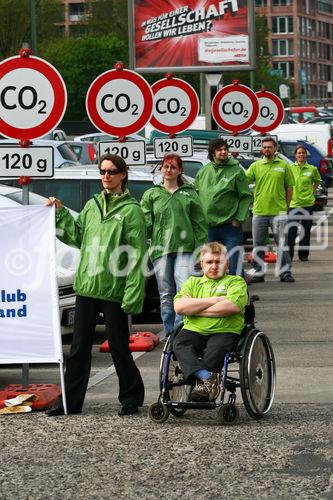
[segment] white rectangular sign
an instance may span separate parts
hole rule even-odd
[[[5,177],[18,177],[22,176],[37,177],[53,177],[54,173],[54,152],[52,147],[48,146],[36,146],[32,145],[26,148],[14,145],[0,145],[0,176]]]
[[[146,165],[146,154],[145,141],[127,141],[123,142],[115,141],[100,141],[99,144],[99,157],[105,154],[114,154],[119,156],[123,158],[127,165]]]
[[[229,152],[232,153],[236,152],[239,153],[251,153],[252,151],[252,136],[239,135],[235,136],[231,135],[222,135],[221,133],[221,139],[225,140],[227,143],[229,148]]]
[[[163,158],[166,154],[173,153],[177,154],[183,157],[189,157],[193,156],[193,138],[190,136],[181,136],[179,137],[170,139],[162,137],[154,139],[154,154],[157,159]]]
[[[253,136],[252,137],[252,151],[255,152],[262,152],[262,140],[263,138],[268,136],[255,135]],[[269,135],[270,138],[273,138],[277,143],[278,141],[278,136],[276,135]]]
[[[207,38],[199,37],[198,50],[198,60],[202,62],[212,63],[216,64],[230,62],[234,62],[243,63],[249,61],[249,37],[246,35],[240,35],[236,36],[231,36],[211,37]]]
[[[1,235],[0,244],[1,279],[0,288],[0,363],[4,364],[19,363],[59,363],[63,361],[59,315],[58,292],[56,276],[55,237],[55,208],[35,205],[6,208],[0,208],[0,231]]]

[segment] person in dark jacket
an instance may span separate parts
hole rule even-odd
[[[65,383],[68,413],[73,414],[81,413],[90,374],[93,337],[99,314],[104,314],[105,330],[119,382],[119,400],[122,406],[119,412],[119,416],[137,413],[144,400],[144,385],[139,371],[134,362],[129,346],[128,314],[136,314],[142,311],[144,296],[144,275],[142,271],[142,263],[146,250],[146,229],[144,216],[138,202],[130,194],[126,187],[128,174],[126,162],[119,156],[108,154],[100,158],[99,167],[103,191],[89,200],[76,220],[62,204],[60,200],[50,196],[47,204],[56,206],[56,224],[61,241],[80,248],[80,260],[75,278],[74,289],[77,295],[73,339],[69,357],[66,362]],[[65,412],[61,402],[46,412],[50,416],[60,415]]]

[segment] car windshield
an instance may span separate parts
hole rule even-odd
[[[63,158],[72,162],[76,162],[77,164],[77,158],[75,154],[68,144],[60,144],[57,148]]]

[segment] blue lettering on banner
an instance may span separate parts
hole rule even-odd
[[[16,290],[16,292],[8,292],[3,289],[0,292],[0,308],[0,319],[3,318],[27,317],[27,304],[18,304],[18,308],[12,307],[13,305],[12,303],[10,307],[4,307],[4,303],[11,303],[25,302],[27,298],[27,294],[19,289]]]

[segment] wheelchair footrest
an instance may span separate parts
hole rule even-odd
[[[191,401],[185,402],[181,402],[173,403],[169,401],[164,403],[167,407],[181,408],[184,409],[214,409],[218,406],[219,406],[215,401],[207,402],[189,402]]]

